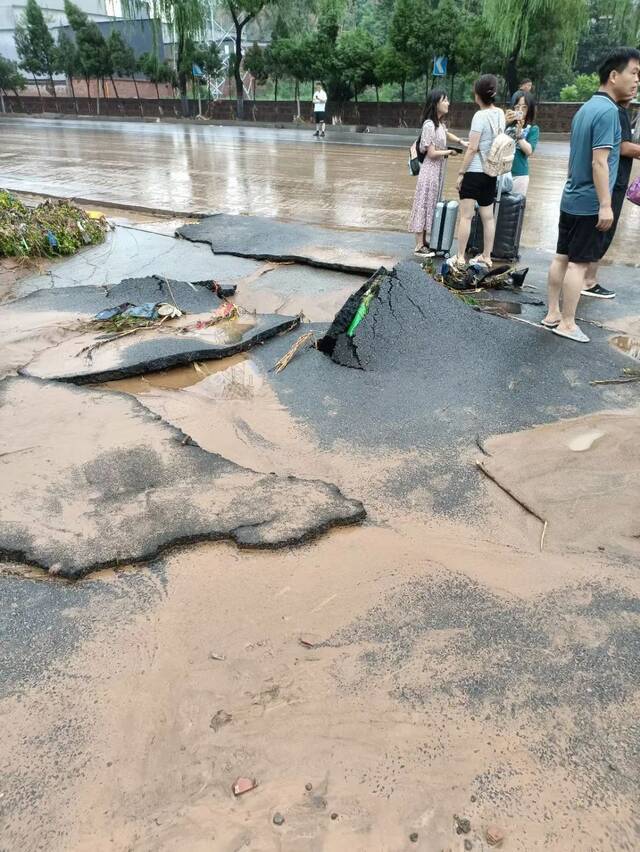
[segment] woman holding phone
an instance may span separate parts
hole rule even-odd
[[[512,132],[516,143],[516,149],[512,171],[514,193],[527,196],[529,181],[529,159],[536,149],[539,139],[540,129],[535,123],[536,106],[534,98],[529,92],[517,91],[512,98],[511,104],[512,108],[506,113],[507,133]]]

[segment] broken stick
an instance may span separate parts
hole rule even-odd
[[[277,373],[278,373],[285,369],[298,352],[313,340],[315,343],[315,336],[314,332],[308,332],[298,338],[298,339],[289,350],[275,365],[273,369]]]
[[[482,461],[476,461],[477,466],[488,478],[517,503],[527,512],[540,521],[543,525],[540,542],[540,551],[542,552],[548,524],[547,520],[543,518],[534,510],[513,493],[512,491],[503,484],[492,474],[487,470]]]

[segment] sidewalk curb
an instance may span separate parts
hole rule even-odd
[[[101,207],[148,214],[160,217],[170,218],[174,217],[200,219],[215,215],[219,211],[211,211],[207,212],[188,210],[178,210],[170,208],[160,207],[156,208],[143,205],[138,205],[125,202],[118,202],[58,193],[48,193],[22,187],[16,187],[3,183],[3,187],[11,192],[38,196],[50,200],[65,200],[84,207],[89,206]]]

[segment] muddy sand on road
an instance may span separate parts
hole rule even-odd
[[[407,341],[386,317],[379,328],[395,339],[396,367],[349,370],[314,349],[301,354],[278,376],[271,369],[296,338],[295,331],[232,359],[114,381],[97,389],[54,387],[92,402],[96,445],[123,441],[120,407],[146,411],[161,435],[188,434],[200,448],[262,480],[272,474],[328,483],[367,508],[366,524],[329,532],[308,545],[271,552],[244,552],[231,542],[175,547],[148,565],[95,572],[78,583],[46,577],[32,567],[5,561],[0,579],[4,740],[1,750],[3,839],[10,848],[65,850],[264,850],[354,852],[487,849],[487,828],[500,826],[505,850],[637,849],[639,612],[637,516],[634,485],[637,385],[589,385],[592,380],[619,377],[632,360],[609,347],[610,331],[593,327],[592,349],[563,348],[547,333],[509,319],[480,315],[445,292],[426,290],[430,310],[413,368],[407,356],[419,324],[399,313]],[[309,328],[321,336],[348,289],[344,274],[293,266],[264,268],[263,262],[209,255],[210,277],[238,283],[237,301],[291,313],[318,310]],[[454,316],[470,337],[481,334],[485,347],[472,368],[473,352],[438,362],[430,346],[443,346]],[[632,282],[625,280],[617,305],[599,308],[608,321],[640,315]],[[21,358],[42,357],[37,321],[20,341]],[[579,499],[587,490],[596,519],[585,538]],[[122,257],[113,256],[91,274],[120,279]],[[143,248],[129,260],[131,276],[151,274]],[[404,287],[433,287],[417,268],[405,271]],[[257,781],[256,788],[236,798],[230,787],[239,776]],[[532,254],[530,283],[543,293],[543,266]],[[142,467],[134,487],[141,500],[153,498]],[[477,469],[481,460],[529,510]],[[202,247],[176,242],[176,251],[193,250],[194,263],[203,263]],[[51,490],[58,481],[58,461],[47,467]],[[163,274],[172,274],[171,249],[162,254]],[[168,456],[169,446],[149,435],[148,444]],[[543,551],[539,516],[550,519]],[[565,500],[558,498],[563,471],[568,471]],[[92,256],[68,262],[71,273]],[[18,422],[7,411],[7,432]],[[55,460],[54,434],[46,436]]]

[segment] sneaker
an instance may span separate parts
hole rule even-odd
[[[581,292],[582,295],[602,299],[612,299],[616,296],[615,292],[609,290],[596,283],[595,287],[583,289]]]
[[[319,137],[319,131],[315,131],[313,135],[315,137]]]
[[[320,137],[323,138],[325,137],[325,133],[323,130],[320,134]]]

